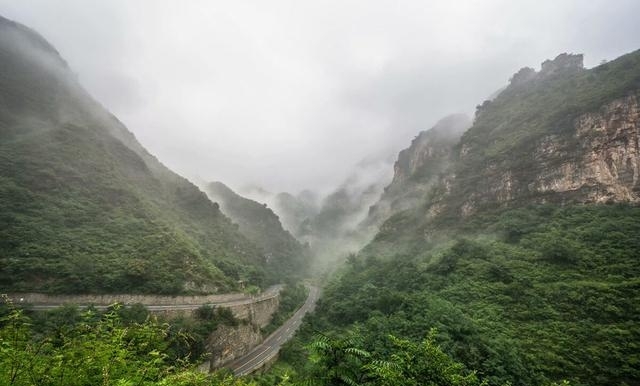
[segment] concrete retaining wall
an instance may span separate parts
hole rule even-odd
[[[120,294],[92,295],[53,295],[37,293],[15,293],[7,295],[15,304],[26,303],[36,305],[61,305],[66,304],[91,305],[109,305],[115,303],[127,304],[160,305],[176,305],[180,304],[184,305],[213,304],[252,299],[251,297],[243,293],[235,293],[216,295],[177,296],[142,295]]]

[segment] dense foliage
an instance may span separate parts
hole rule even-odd
[[[29,291],[82,293],[125,292],[165,293],[196,292],[221,292],[236,288],[238,279],[260,286],[281,280],[280,271],[267,273],[265,258],[197,187],[169,170],[143,148],[126,128],[82,90],[68,67],[55,50],[38,35],[24,27],[0,17],[0,289],[7,291]]]
[[[522,205],[539,198],[534,190],[528,188],[529,184],[535,183],[535,178],[559,163],[568,162],[585,150],[576,135],[575,120],[584,113],[598,113],[607,103],[630,96],[640,97],[640,49],[591,69],[569,67],[550,73],[539,72],[527,81],[513,82],[503,90],[492,100],[480,106],[472,127],[466,131],[457,147],[458,158],[449,173],[455,175],[448,188],[444,201],[455,222],[460,213],[458,208],[471,197],[480,197],[495,189],[500,182],[495,176],[511,174],[515,199]],[[542,157],[534,151],[547,138],[557,145],[567,145],[548,157]],[[571,192],[565,194],[547,195],[544,199],[561,203]],[[495,200],[485,196],[488,202]]]
[[[462,228],[458,239],[439,247],[429,247],[422,238],[407,240],[404,254],[388,254],[386,247],[376,251],[375,243],[359,256],[350,258],[343,273],[326,288],[315,315],[302,330],[306,333],[282,356],[304,374],[306,365],[295,358],[302,351],[301,342],[310,341],[314,331],[345,331],[356,326],[362,335],[362,349],[375,355],[387,355],[397,352],[392,343],[382,338],[390,334],[418,343],[433,326],[439,330],[435,338],[445,351],[491,384],[536,385],[567,379],[577,385],[610,385],[635,384],[640,378],[640,300],[640,265],[637,258],[640,247],[640,208],[626,205],[537,207],[488,214],[471,219],[466,232]],[[469,229],[483,229],[482,234]]]
[[[30,319],[21,311],[10,307],[0,319],[0,385],[46,385],[75,386],[111,385],[126,386],[139,385],[178,386],[240,386],[253,384],[232,378],[229,374],[221,373],[210,376],[198,372],[184,360],[170,357],[170,333],[168,325],[150,321],[124,323],[117,310],[100,315],[91,311],[80,315],[67,308],[65,317],[60,318],[67,321],[53,329],[55,323],[47,326],[40,323],[38,327],[46,329],[46,333],[37,330]],[[75,314],[71,322],[67,317]]]
[[[284,229],[277,215],[266,205],[243,197],[237,194],[221,182],[214,182],[207,185],[206,191],[212,200],[220,204],[222,211],[232,219],[239,227],[240,232],[256,245],[264,256],[266,261],[266,269],[271,275],[292,280],[298,279],[305,275],[311,258],[309,248],[303,245]]]
[[[122,308],[116,307],[104,314],[91,310],[80,313],[77,308],[67,307],[44,313],[34,313],[32,319],[6,301],[0,309],[0,385],[137,385],[232,386],[255,385],[254,381],[235,379],[224,371],[210,375],[197,372],[186,357],[176,350],[176,342],[189,338],[190,333],[174,334],[175,325],[161,324],[151,318],[142,307]],[[361,343],[357,334],[335,339],[320,334],[309,346],[312,354],[309,360],[311,372],[305,380],[292,380],[286,375],[274,379],[268,376],[258,377],[257,382],[270,385],[399,385],[479,385],[477,377],[444,353],[434,342],[434,333],[430,333],[426,339],[417,344],[390,336],[389,341],[397,349],[390,357],[377,357],[360,348]],[[206,323],[235,323],[236,321],[211,309],[203,308],[197,312],[197,319]]]

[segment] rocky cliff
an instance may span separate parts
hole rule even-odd
[[[386,187],[378,202],[369,208],[369,214],[361,226],[377,228],[388,218],[395,213],[415,207],[425,200],[425,196],[432,186],[439,181],[441,175],[450,167],[455,146],[458,142],[463,132],[472,124],[467,115],[457,114],[445,117],[438,122],[431,129],[420,132],[413,140],[410,146],[400,152],[397,160],[394,165],[394,174],[392,182]]]
[[[580,115],[574,122],[574,134],[568,139],[552,135],[546,136],[538,142],[534,155],[539,164],[534,178],[529,180],[526,187],[528,191],[534,194],[562,194],[579,202],[640,202],[640,187],[638,180],[640,157],[640,111],[637,95],[631,95],[625,98],[617,99],[605,105],[597,111]],[[557,159],[565,154],[563,161]]]
[[[434,186],[427,204],[427,217],[470,215],[481,209],[499,206],[516,206],[543,202],[570,203],[640,202],[638,179],[640,121],[638,103],[640,92],[640,52],[635,52],[590,70],[582,69],[582,55],[561,55],[552,61],[545,61],[540,72],[524,69],[515,74],[509,86],[494,99],[479,106],[474,123],[455,147],[455,156],[450,166]],[[405,171],[397,173],[397,179],[403,179]]]
[[[437,325],[452,355],[489,378],[488,384],[546,384],[566,379],[576,384],[599,385],[634,383],[640,373],[631,343],[640,336],[636,321],[640,313],[633,300],[638,298],[640,211],[640,190],[638,186],[640,71],[640,50],[592,69],[583,69],[581,56],[565,55],[544,63],[541,70],[522,69],[498,95],[479,105],[473,124],[451,149],[447,168],[435,168],[439,175],[418,204],[387,219],[374,238],[358,255],[349,259],[341,276],[325,292],[314,322],[347,329],[359,324],[371,342],[380,338],[380,320],[384,320],[384,329],[418,337],[430,326]],[[419,141],[415,141],[411,148],[400,155],[394,182],[405,187],[419,157]]]

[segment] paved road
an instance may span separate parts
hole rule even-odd
[[[309,287],[310,289],[308,297],[303,306],[286,322],[277,330],[265,339],[263,343],[256,347],[246,355],[225,366],[233,370],[235,376],[240,376],[249,374],[263,366],[264,363],[275,357],[283,344],[289,340],[300,326],[303,316],[314,308],[319,295],[319,289],[315,287]]]
[[[181,304],[165,305],[143,304],[149,311],[191,310],[194,310],[206,305],[227,307],[231,306],[254,303],[260,301],[277,296],[283,287],[282,285],[276,285],[271,287],[270,287],[261,294],[254,297],[248,297],[245,299],[222,302],[206,302],[198,304]],[[61,304],[37,304],[35,305],[27,305],[28,309],[40,311],[56,309],[62,306]],[[110,307],[106,305],[91,305],[99,310],[104,310]],[[85,308],[89,306],[88,304],[76,304],[80,308]]]

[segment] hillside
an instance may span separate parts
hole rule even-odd
[[[289,232],[284,229],[277,215],[264,204],[245,198],[237,194],[221,182],[214,182],[207,185],[206,191],[212,201],[219,203],[222,211],[231,218],[234,223],[238,224],[240,232],[259,247],[265,259],[267,269],[274,275],[291,278],[302,275],[309,264],[310,254],[308,248],[299,243]]]
[[[317,195],[309,190],[305,190],[294,196],[287,192],[282,192],[276,195],[273,201],[275,209],[281,219],[283,226],[291,232],[297,237],[299,237],[309,233],[308,224],[308,219],[316,216],[319,210]]]
[[[143,148],[127,128],[86,93],[57,51],[33,30],[0,17],[0,268],[0,291],[31,291],[81,293],[102,292],[128,292],[169,293],[226,291],[236,286],[237,280],[242,279],[258,285],[266,284],[265,261],[257,248],[237,231],[229,219],[193,184],[169,170]]]
[[[640,50],[593,69],[583,69],[581,55],[562,55],[543,64],[539,72],[525,68],[514,75],[509,86],[493,99],[480,105],[473,124],[453,147],[449,166],[443,169],[436,161],[434,173],[440,173],[421,200],[407,202],[409,209],[391,215],[372,242],[348,262],[335,280],[328,285],[314,318],[308,322],[298,344],[309,341],[315,330],[331,336],[347,334],[371,355],[389,355],[397,351],[384,336],[390,335],[418,342],[434,327],[438,330],[436,339],[447,353],[493,385],[544,385],[568,379],[572,385],[636,385],[640,377],[638,346],[640,339],[640,266],[638,259],[640,224],[638,173],[640,162],[640,118],[637,99],[640,95]],[[285,354],[304,378],[308,366]],[[397,166],[394,181],[405,179],[405,170]],[[292,354],[300,348],[295,344],[290,347]]]
[[[399,153],[398,158],[394,165],[394,177],[390,184],[386,187],[378,202],[370,207],[368,215],[360,226],[376,229],[393,214],[409,209],[421,204],[427,193],[439,180],[451,165],[454,152],[454,147],[459,141],[464,131],[470,127],[471,123],[465,114],[456,114],[445,117],[435,124],[431,129],[420,132],[413,140],[410,146]]]

